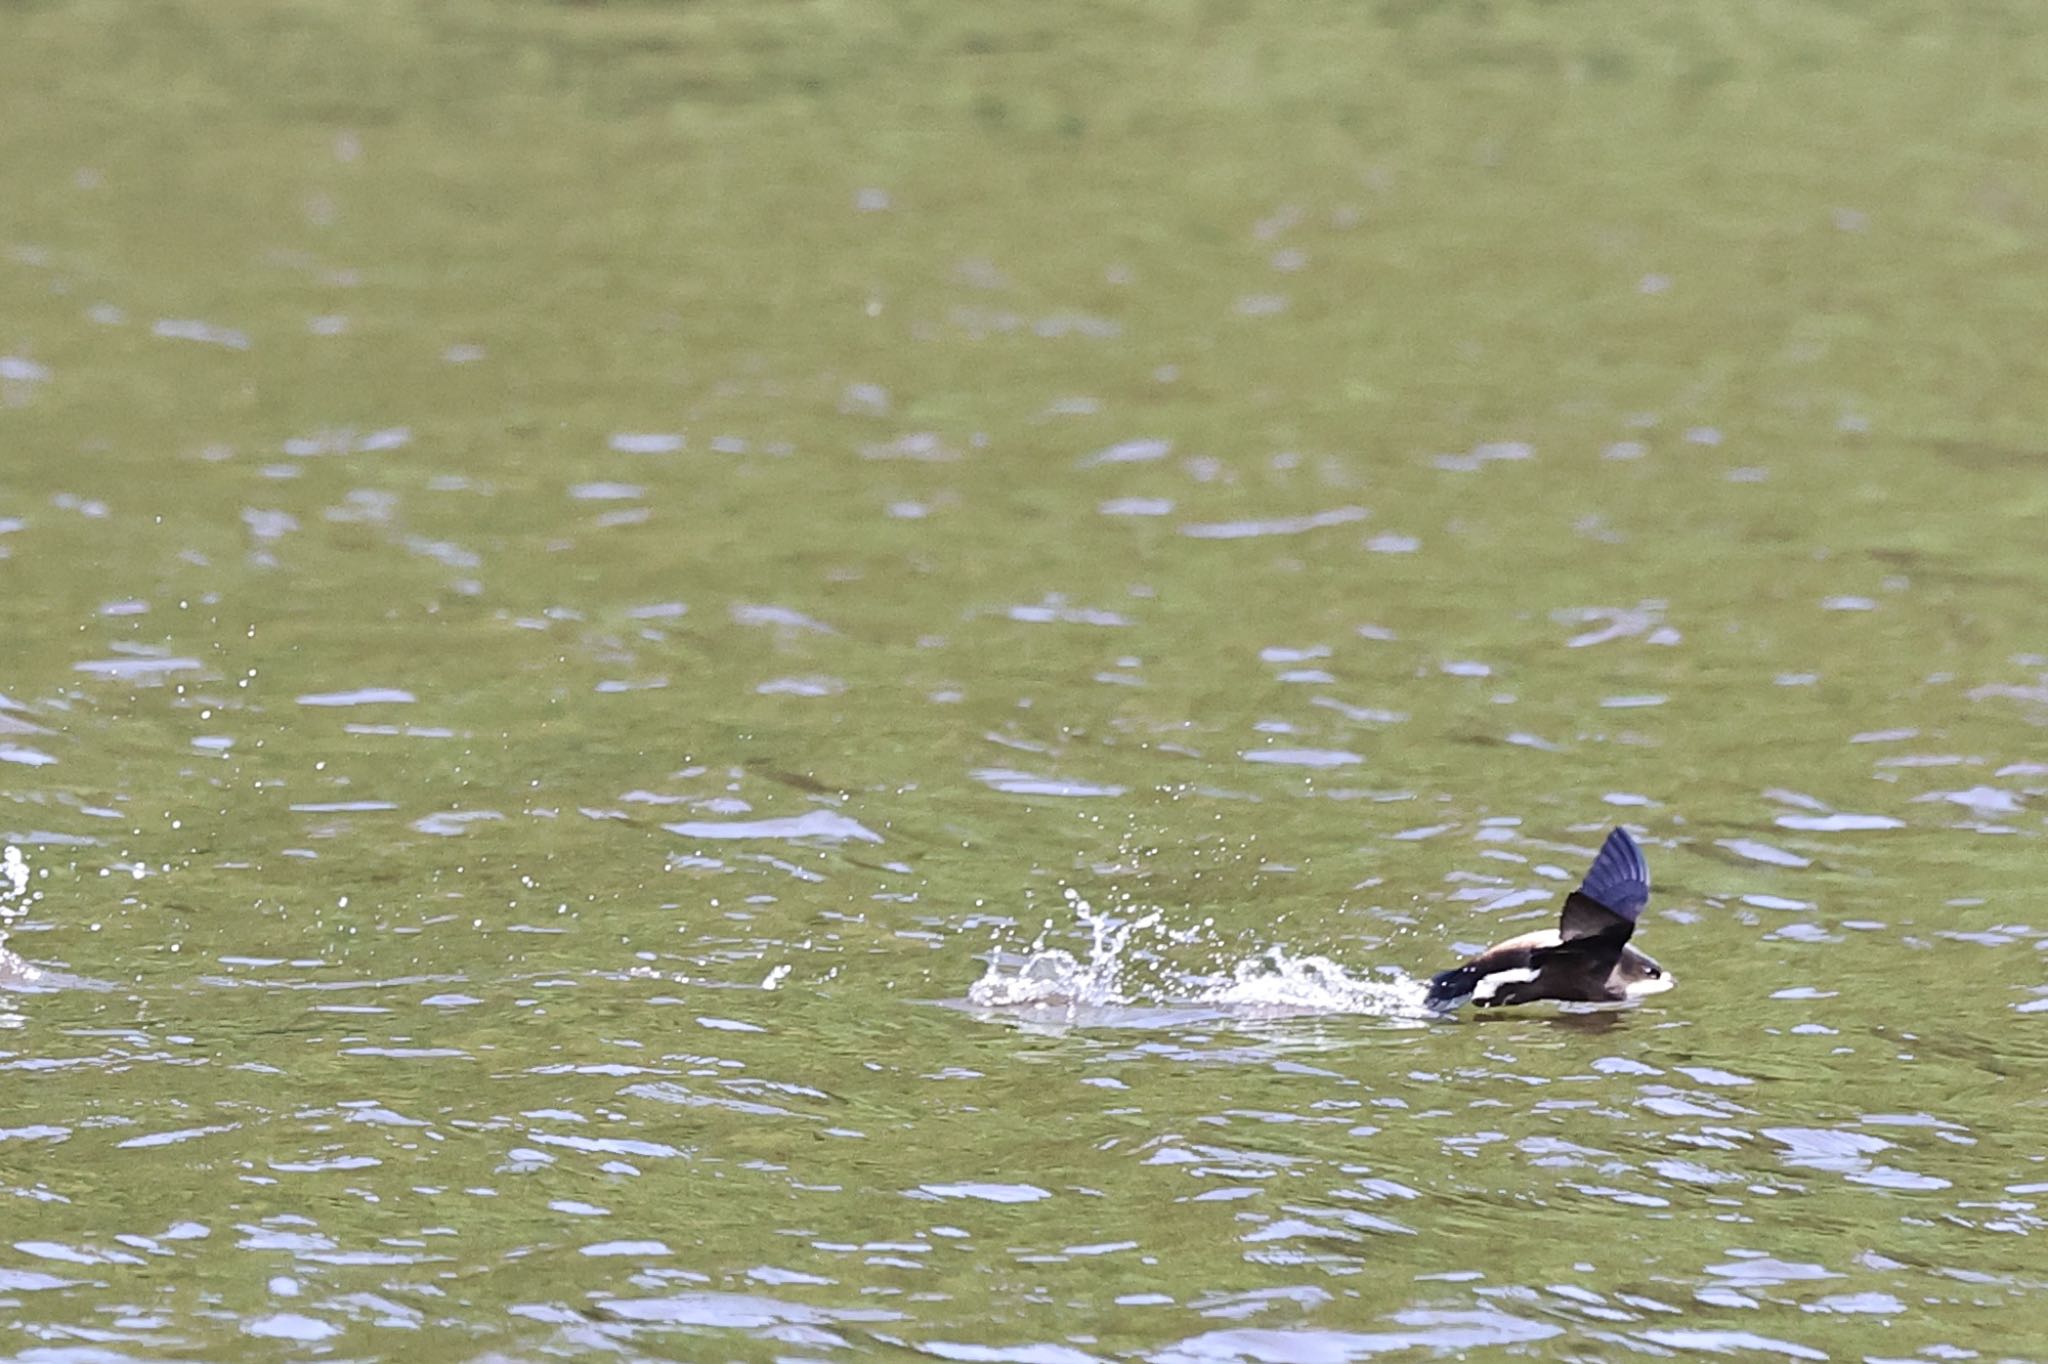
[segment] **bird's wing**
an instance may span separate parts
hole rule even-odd
[[[1602,937],[1618,933],[1616,949],[1627,940],[1642,909],[1647,905],[1650,889],[1650,873],[1641,850],[1626,830],[1618,827],[1609,834],[1578,889],[1567,898],[1560,917],[1560,935],[1565,942],[1588,937]]]
[[[1634,917],[1620,914],[1581,892],[1574,892],[1567,897],[1560,916],[1560,946],[1599,943],[1611,940],[1615,954],[1628,942],[1635,928]]]

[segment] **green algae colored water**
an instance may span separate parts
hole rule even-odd
[[[2041,157],[2048,19],[2028,4],[1064,3],[54,3],[0,6],[0,827],[28,882],[0,881],[0,1356],[30,1360],[930,1359],[1175,1364],[1385,1358],[2048,1359],[2048,977],[2040,896],[2048,773],[2048,171]],[[1634,1010],[1422,1017],[1413,983],[1483,942],[1543,924],[1613,823],[1641,835],[1657,882],[1640,938],[1681,983]]]

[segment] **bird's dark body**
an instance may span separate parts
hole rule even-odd
[[[1655,961],[1628,943],[1649,894],[1649,873],[1641,851],[1624,829],[1611,832],[1581,886],[1564,900],[1558,928],[1529,933],[1498,943],[1465,962],[1433,976],[1426,1001],[1432,1008],[1447,1009],[1468,1001],[1480,1008],[1547,1000],[1586,1002],[1620,1002],[1670,988],[1674,979]]]

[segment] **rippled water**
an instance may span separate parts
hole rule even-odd
[[[2048,203],[2034,115],[2048,35],[2021,4],[1657,12],[1504,5],[1046,7],[450,4],[425,10],[58,2],[0,10],[0,841],[19,850],[0,870],[0,1354],[27,1359],[924,1356],[1033,1364],[1420,1357],[2018,1360],[2048,1356],[2048,1278],[2029,1249],[2048,1187],[2040,853],[2048,778],[2040,252]],[[1639,940],[1683,982],[1638,1008],[1429,1015],[1419,983],[1478,945],[1546,923],[1614,823],[1639,831],[1657,880]]]

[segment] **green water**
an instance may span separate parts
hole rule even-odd
[[[64,0],[0,7],[0,828],[34,875],[0,1012],[0,1355],[38,1360],[928,1357],[1044,1364],[1414,1357],[2048,1359],[2048,1278],[2029,1249],[2048,1189],[2048,926],[2036,913],[2047,739],[2047,24],[2036,6],[1212,3],[127,4]],[[1658,884],[1640,939],[1682,982],[1638,1009],[1422,1021],[1393,1003],[1410,980],[1549,915],[1611,823],[1642,833]],[[1045,972],[1069,1002],[1021,1012],[960,1007],[993,958],[992,981]]]

